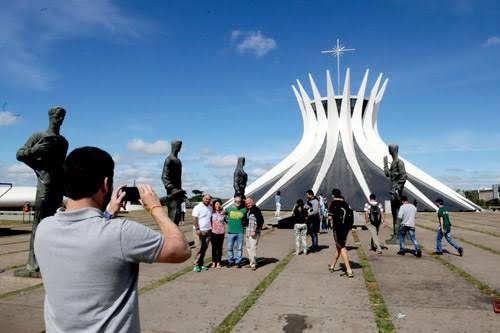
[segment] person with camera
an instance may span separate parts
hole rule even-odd
[[[171,221],[162,207],[159,198],[149,185],[137,185],[140,201],[160,228],[160,233],[129,219],[113,218],[126,201],[135,201],[128,197],[133,191],[119,189],[113,193],[114,161],[108,153],[96,147],[75,148],[64,161],[64,191],[68,198],[66,209],[42,220],[35,236],[35,251],[39,264],[45,290],[44,316],[46,332],[140,332],[138,304],[138,276],[140,263],[180,263],[186,261],[191,254],[188,242],[178,227]]]

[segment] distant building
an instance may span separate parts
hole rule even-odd
[[[493,199],[493,189],[491,188],[481,188],[483,189],[478,189],[478,194],[479,200],[488,201]]]

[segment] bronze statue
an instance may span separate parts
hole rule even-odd
[[[16,158],[33,169],[37,177],[37,188],[35,204],[35,214],[33,222],[28,261],[26,267],[15,271],[15,276],[32,277],[40,277],[39,268],[34,252],[34,242],[37,226],[43,218],[54,215],[57,209],[61,206],[64,192],[63,173],[63,165],[68,149],[68,142],[60,133],[60,128],[64,120],[66,113],[65,109],[61,107],[53,107],[48,111],[49,119],[49,128],[44,132],[40,132],[33,134],[21,148],[17,151]]]
[[[182,164],[178,156],[182,146],[182,141],[175,140],[171,142],[171,150],[170,154],[165,160],[163,169],[162,180],[167,192],[167,198],[168,214],[171,220],[178,226],[181,219],[181,204],[186,198],[186,193],[182,188],[182,183],[181,179],[182,175]]]
[[[243,168],[245,164],[245,158],[243,157],[239,157],[238,159],[236,168],[234,172],[233,188],[235,189],[234,197],[239,196],[243,199],[245,198],[245,190],[247,183],[248,177],[246,173],[243,169]]]
[[[386,176],[390,178],[391,184],[391,189],[390,193],[391,197],[391,209],[393,220],[393,235],[389,241],[398,241],[399,237],[398,235],[399,231],[399,222],[397,217],[401,203],[401,198],[405,183],[407,179],[404,162],[398,158],[398,152],[399,146],[396,144],[389,144],[389,153],[393,159],[389,168],[388,164],[388,157],[384,156],[384,172]]]

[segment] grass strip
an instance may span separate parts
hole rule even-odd
[[[5,271],[19,268],[24,266],[27,264],[17,264],[9,266],[1,268],[0,269],[0,273],[5,272]]]
[[[362,246],[357,246],[357,253],[362,267],[363,275],[374,315],[379,333],[388,333],[397,332],[392,322],[390,314],[377,283],[375,276],[372,270],[365,252],[362,248]]]
[[[492,253],[498,255],[500,255],[500,251],[497,250],[490,247],[472,242],[465,239],[461,237],[458,237],[454,235],[453,237],[458,240],[462,242],[473,246]],[[435,228],[419,225],[418,227],[425,229],[430,231],[437,232],[437,228]]]
[[[432,253],[428,251],[425,251],[430,255],[439,262],[451,271],[459,276],[488,296],[492,296],[498,298],[500,297],[500,293],[487,285],[462,269],[439,256]]]
[[[174,273],[168,275],[146,286],[142,287],[139,291],[139,295],[142,295],[161,286],[178,278],[192,271],[193,270],[193,266],[189,265],[183,269]]]
[[[471,231],[480,233],[500,238],[500,233],[491,232],[489,231],[479,230],[467,227],[461,226],[459,226],[455,224],[452,226],[455,228]]]
[[[229,333],[249,310],[253,306],[257,300],[272,283],[288,264],[294,256],[295,250],[291,250],[276,266],[257,286],[246,298],[241,301],[238,305],[221,323],[212,333]]]
[[[12,298],[20,294],[34,290],[39,288],[43,286],[43,283],[41,283],[28,287],[20,289],[5,293],[1,294],[0,295],[0,300],[2,300]]]

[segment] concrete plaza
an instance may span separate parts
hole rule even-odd
[[[494,314],[489,293],[500,290],[500,213],[452,213],[453,233],[464,248],[464,257],[459,257],[451,246],[444,245],[450,252],[438,257],[432,255],[435,244],[436,217],[431,213],[418,213],[417,238],[424,247],[423,258],[417,258],[408,252],[405,256],[397,256],[398,247],[391,245],[380,256],[370,250],[369,232],[358,229],[348,239],[349,253],[355,275],[353,279],[346,278],[341,269],[330,274],[326,267],[335,251],[331,232],[320,234],[321,251],[307,255],[294,256],[294,231],[269,228],[264,231],[258,247],[259,267],[255,272],[245,267],[214,269],[200,273],[190,272],[191,260],[181,264],[141,264],[139,288],[141,325],[143,332],[209,332],[219,329],[226,318],[253,296],[253,301],[231,326],[234,332],[376,332],[387,329],[377,320],[379,304],[371,296],[374,290],[383,297],[383,305],[388,311],[387,319],[397,332],[500,332],[500,314]],[[26,262],[31,225],[3,222],[0,227],[0,332],[44,332],[43,311],[44,290],[41,279],[29,279],[14,277],[13,270]],[[145,212],[131,212],[128,217],[156,229],[156,225]],[[192,240],[192,228],[189,219],[181,227],[188,239]],[[383,227],[381,238],[386,239],[392,230]],[[272,212],[266,212],[265,217],[270,223],[273,219]],[[374,276],[374,282],[367,275],[368,269]],[[275,279],[267,284],[271,276]]]

